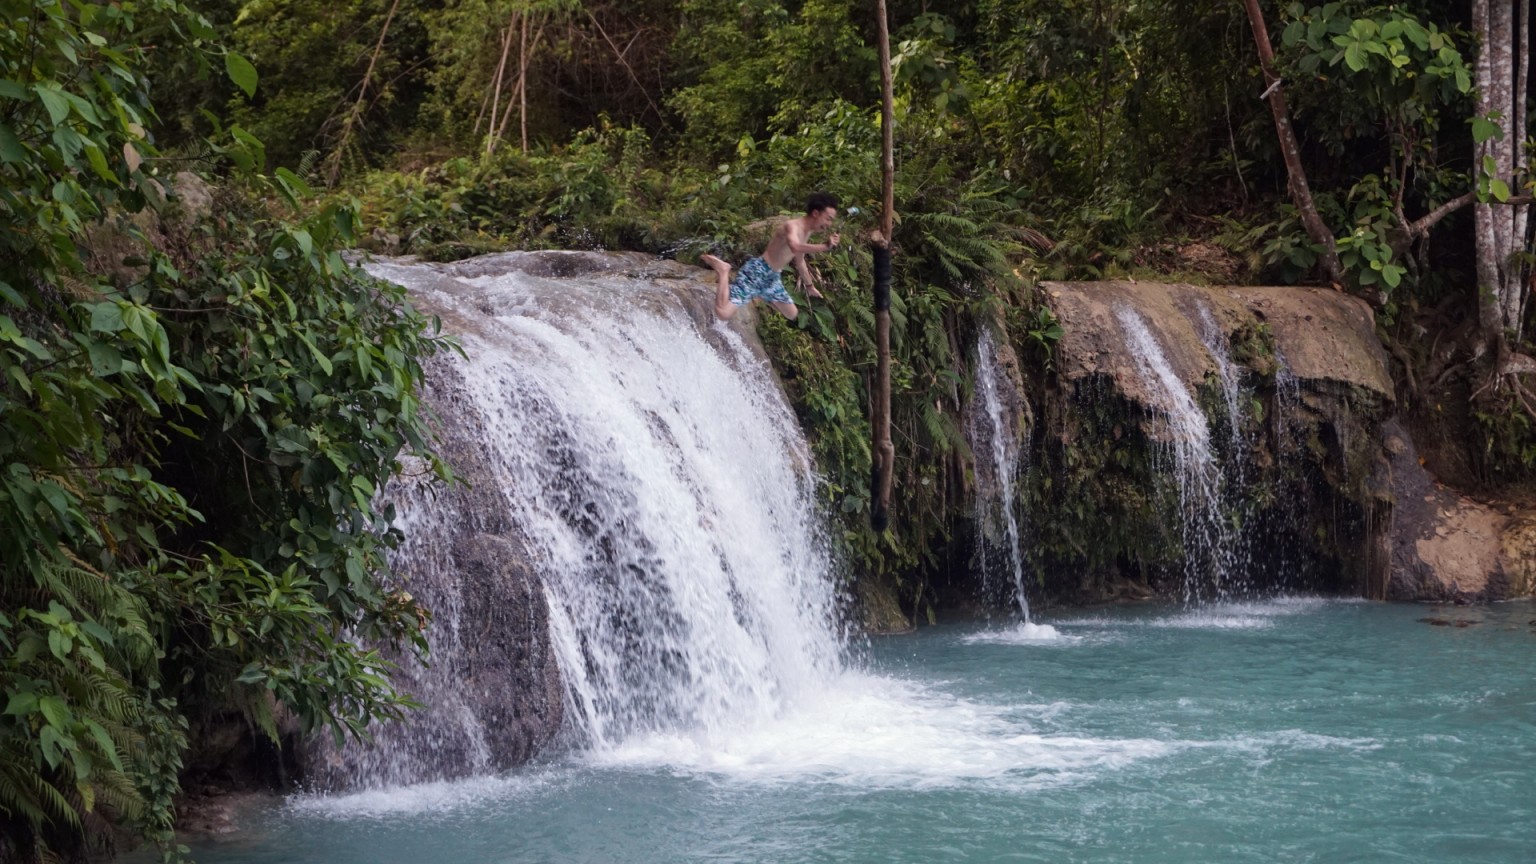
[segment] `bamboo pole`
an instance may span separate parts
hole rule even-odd
[[[885,0],[877,0],[882,96],[882,207],[879,232],[873,237],[874,271],[874,300],[877,358],[876,377],[871,400],[872,451],[871,526],[879,533],[888,527],[893,483],[894,453],[890,432],[890,308],[891,244],[894,218],[894,105],[888,18]]]
[[[519,16],[517,12],[513,12],[503,36],[501,53],[491,87],[492,102],[490,119],[487,128],[488,132],[485,143],[485,150],[488,155],[494,153],[499,135],[498,119],[501,115],[500,108],[500,99],[503,86],[505,68],[509,54],[513,34]],[[479,124],[477,119],[476,130],[477,134]]]
[[[526,154],[528,150],[526,80],[528,67],[528,16],[524,16],[522,25],[519,66],[518,92],[519,98],[520,136],[521,153]]]

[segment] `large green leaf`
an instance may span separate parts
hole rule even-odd
[[[1485,117],[1475,115],[1471,120],[1473,138],[1474,142],[1480,144],[1492,138],[1502,139],[1503,135],[1502,127],[1497,123]]]
[[[243,56],[230,50],[225,55],[225,68],[230,79],[250,97],[254,96],[258,82],[258,73],[254,66]]]
[[[0,162],[15,164],[25,162],[28,157],[27,151],[17,138],[11,128],[4,123],[0,121]]]
[[[50,122],[56,126],[63,123],[69,115],[71,105],[57,85],[40,83],[33,86],[34,91],[42,102],[49,115]]]

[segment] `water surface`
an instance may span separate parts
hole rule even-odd
[[[747,717],[692,734],[645,734],[500,777],[328,797],[300,796],[243,814],[240,833],[192,843],[204,864],[559,862],[919,862],[966,861],[1119,862],[1527,862],[1536,859],[1536,606],[1526,602],[1463,609],[1298,598],[1203,607],[1151,606],[1043,616],[1055,629],[981,624],[941,626],[872,642],[852,667],[771,717]]]

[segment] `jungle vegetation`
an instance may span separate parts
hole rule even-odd
[[[873,226],[879,187],[879,101],[873,0],[0,0],[0,771],[0,859],[73,859],[125,835],[169,843],[182,759],[202,722],[235,711],[277,739],[276,710],[345,735],[408,709],[379,655],[343,635],[418,648],[429,613],[389,585],[383,553],[396,537],[371,497],[410,453],[434,461],[416,396],[422,356],[451,347],[396,289],[366,280],[339,255],[349,246],[447,259],[502,248],[629,248],[678,257],[750,251],[759,220],[795,211],[809,191],[828,190],[863,212],[847,218],[847,238]],[[1124,277],[1332,285],[1372,303],[1407,406],[1445,478],[1470,488],[1510,489],[1536,472],[1536,398],[1531,394],[1528,99],[1529,0],[1275,2],[1258,0],[890,0],[896,91],[897,205],[893,401],[899,500],[889,532],[870,531],[868,392],[875,358],[866,248],[855,242],[817,260],[829,295],[793,324],[768,318],[761,329],[817,451],[847,560],[864,577],[896,581],[914,613],[927,609],[967,487],[968,453],[960,425],[976,331],[1003,321],[1029,364],[1047,374],[1060,328],[1036,294],[1041,279]],[[187,171],[211,178],[217,219],[185,220]]]

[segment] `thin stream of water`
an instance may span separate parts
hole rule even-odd
[[[986,495],[978,495],[978,520],[983,526],[995,519],[1003,526],[1007,560],[1014,587],[1014,598],[1021,611],[1025,629],[1032,625],[1024,579],[1023,540],[1020,528],[1015,487],[1020,468],[1022,430],[1015,430],[1005,417],[994,337],[985,328],[978,340],[975,378],[976,398],[981,409],[975,432],[981,446],[977,448],[990,459],[990,472],[996,487],[996,500]],[[986,543],[983,538],[977,545],[983,571],[987,569],[985,558]]]
[[[1126,305],[1115,310],[1127,341],[1127,350],[1134,357],[1139,374],[1158,403],[1153,407],[1160,411],[1166,424],[1180,504],[1180,530],[1186,557],[1184,601],[1193,603],[1221,596],[1231,569],[1232,542],[1223,510],[1220,466],[1212,443],[1208,420],[1190,391],[1169,363],[1161,346],[1138,312]]]

